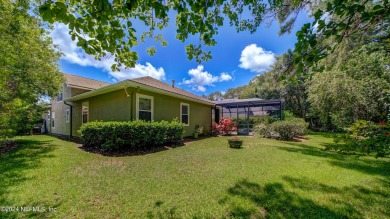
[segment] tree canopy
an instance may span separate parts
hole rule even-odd
[[[255,33],[260,24],[277,20],[280,24],[280,34],[290,32],[298,15],[302,11],[307,11],[315,20],[311,23],[306,24],[296,33],[298,40],[292,58],[297,74],[308,74],[312,70],[324,70],[316,65],[321,60],[329,54],[333,52],[339,43],[344,41],[352,33],[357,30],[363,31],[372,26],[383,23],[384,19],[390,15],[390,9],[388,0],[375,1],[371,0],[339,0],[319,1],[297,0],[270,0],[266,1],[250,0],[174,0],[170,1],[118,0],[95,0],[91,1],[73,0],[39,0],[39,13],[44,20],[50,22],[60,22],[69,26],[72,39],[78,41],[78,46],[82,47],[87,54],[92,54],[98,59],[110,54],[114,57],[117,63],[111,67],[117,71],[122,64],[128,67],[133,67],[138,59],[137,53],[131,49],[140,42],[144,42],[147,37],[153,38],[164,46],[168,45],[160,31],[168,25],[170,12],[176,15],[177,39],[184,42],[192,35],[197,35],[200,41],[198,45],[190,44],[185,47],[189,59],[195,59],[199,62],[209,60],[212,56],[211,52],[205,50],[205,46],[213,46],[217,43],[215,37],[218,33],[219,28],[227,22],[239,32],[244,31]],[[137,39],[137,31],[133,25],[135,20],[142,22],[148,29]],[[154,47],[150,47],[147,52],[152,55],[157,51]],[[330,38],[332,43],[324,43]]]
[[[25,134],[38,119],[41,118],[41,108],[38,102],[42,96],[54,96],[59,89],[63,79],[58,67],[58,63],[60,55],[54,48],[45,28],[43,28],[41,21],[29,14],[29,3],[25,1],[20,1],[0,0],[0,7],[0,89],[0,138],[9,137],[14,135],[18,132]]]
[[[323,69],[322,74],[315,74],[310,77],[297,74],[299,66],[290,64],[294,54],[291,50],[277,58],[276,63],[266,72],[254,78],[245,86],[229,89],[229,93],[238,93],[238,98],[244,98],[257,97],[265,99],[279,98],[283,100],[284,108],[298,116],[310,121],[312,128],[337,129],[348,127],[353,123],[359,120],[378,122],[389,121],[390,113],[390,60],[389,39],[390,31],[390,19],[386,18],[383,23],[371,26],[364,30],[358,30],[350,34],[346,40],[338,44],[337,48],[317,63],[317,67]],[[337,40],[333,38],[319,44],[336,44]],[[282,77],[289,80],[280,80]]]

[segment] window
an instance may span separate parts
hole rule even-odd
[[[63,91],[63,87],[57,97],[57,102],[63,101],[63,93],[64,95]]]
[[[70,119],[70,111],[71,110],[67,109],[66,110],[65,118],[66,116],[65,120],[66,118],[66,123],[69,123]]]
[[[50,121],[50,110],[48,110],[47,115],[47,120]]]
[[[82,124],[87,123],[89,120],[89,102],[83,102],[82,105]]]
[[[136,109],[137,107],[136,114],[136,118],[140,120],[148,121],[152,121],[153,119],[153,100],[154,100],[152,96],[149,96],[140,94],[136,94]]]
[[[55,112],[52,112],[52,116],[51,125],[54,130],[55,127]]]
[[[180,120],[185,126],[189,126],[189,122],[190,108],[189,104],[183,103],[181,103],[180,106],[180,110],[181,120]]]

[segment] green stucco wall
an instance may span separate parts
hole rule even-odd
[[[171,121],[175,118],[180,119],[180,103],[186,103],[190,105],[189,126],[185,126],[185,136],[189,136],[192,135],[196,125],[203,126],[204,130],[210,130],[211,124],[211,106],[206,105],[173,97],[141,90],[137,90],[134,88],[127,88],[129,96],[128,98],[124,90],[120,90],[85,99],[75,102],[75,106],[73,108],[73,135],[78,136],[77,132],[82,124],[81,123],[81,111],[82,103],[88,101],[89,103],[89,121],[94,121],[98,120],[107,121],[128,121],[136,119],[136,93],[137,93],[154,97],[154,103],[153,116],[154,121],[160,121],[162,120]]]
[[[180,121],[180,103],[186,103],[190,105],[189,126],[185,126],[185,135],[188,136],[192,135],[196,125],[203,126],[204,130],[210,130],[211,124],[211,106],[206,105],[194,102],[172,97],[165,95],[140,90],[138,93],[154,97],[154,120],[157,121],[163,120],[170,121],[176,118]],[[135,107],[136,100],[136,96],[134,94],[133,99],[134,106],[133,107],[133,118],[136,118],[136,105]]]
[[[73,119],[73,129],[72,131],[74,136],[78,136],[77,130],[78,131],[82,124],[82,114],[81,110],[82,106],[82,103],[88,101],[89,103],[89,121],[125,121],[130,119],[130,100],[123,91],[115,91],[109,93],[78,101],[74,103],[73,112],[72,111]]]

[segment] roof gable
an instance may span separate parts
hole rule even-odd
[[[121,89],[125,89],[128,87],[140,87],[143,89],[153,92],[175,97],[204,104],[212,106],[215,104],[213,102],[204,98],[183,90],[178,88],[175,88],[170,85],[148,76],[134,79],[130,79],[121,81],[115,84],[113,84],[94,90],[71,97],[65,100],[68,101],[76,101],[91,97],[100,95]]]
[[[82,77],[74,75],[64,73],[64,76],[66,80],[66,82],[69,87],[73,87],[86,90],[95,90],[109,85],[111,84],[95,80]]]
[[[211,103],[212,105],[213,103],[213,102],[204,98],[191,93],[179,88],[174,87],[166,83],[160,81],[149,76],[145,76],[147,77],[142,77],[133,79],[129,79],[129,81],[135,82],[141,84],[155,88],[168,92],[176,94],[198,100]]]

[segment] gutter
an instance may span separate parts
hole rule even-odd
[[[73,132],[72,127],[72,119],[73,115],[72,117],[73,112],[72,114],[74,104],[70,102],[71,103],[69,103],[65,101],[64,100],[64,104],[70,106],[70,133],[69,137],[71,138],[73,137],[72,134],[72,130]]]
[[[100,88],[96,90],[89,91],[66,99],[68,101],[76,101],[99,95],[110,92],[126,88],[127,87],[139,88],[144,90],[153,92],[186,100],[212,106],[216,104],[212,102],[207,100],[203,100],[195,99],[195,98],[180,94],[171,92],[158,88],[157,88],[140,83],[129,80],[125,80],[114,84],[112,84],[105,87]]]

